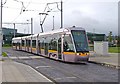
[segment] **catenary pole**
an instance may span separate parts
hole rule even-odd
[[[63,28],[63,4],[62,0],[61,1],[61,28]]]
[[[31,35],[33,35],[33,18],[31,18]]]
[[[2,33],[2,0],[1,1],[1,7],[0,20],[0,56],[2,56],[2,42],[3,38]]]
[[[53,29],[51,30],[54,30],[54,15],[53,18]]]
[[[15,37],[15,32],[16,34],[15,29],[15,23],[13,23],[14,27],[14,39]]]

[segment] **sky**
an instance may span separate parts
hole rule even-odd
[[[100,33],[108,35],[109,32],[112,31],[113,35],[117,35],[118,33],[118,1],[120,0],[63,0],[63,27],[65,27],[65,28],[74,26],[86,28],[84,29],[88,32]],[[61,0],[3,0],[3,4],[6,1],[6,2],[3,6],[3,23],[7,23],[5,22],[12,23],[25,23],[30,22],[30,18],[33,18],[33,29],[34,34],[40,33],[41,32],[40,23],[40,18],[42,21],[45,16],[46,15],[43,15],[40,17],[39,13],[43,13],[47,3],[58,2],[62,1]],[[57,9],[57,4],[52,4],[48,6],[50,7],[46,9],[52,12],[48,12],[48,14],[43,25],[44,31],[47,32],[51,31],[53,27],[53,15],[54,17],[54,23],[55,29],[59,29],[60,27],[60,16],[61,14],[58,8],[60,9],[60,3],[58,3],[58,7]],[[30,33],[30,25],[16,24],[16,29],[18,29],[18,32],[23,33]],[[3,24],[3,27],[6,27],[13,28],[13,24]],[[26,11],[25,12],[21,12],[22,8],[23,9],[25,8]],[[23,6],[22,4],[23,1]],[[45,12],[46,14],[46,11]]]

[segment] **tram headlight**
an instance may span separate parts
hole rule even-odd
[[[77,53],[77,55],[80,55],[80,53]]]

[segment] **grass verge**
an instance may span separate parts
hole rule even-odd
[[[120,53],[120,47],[109,47],[109,53]]]
[[[2,55],[3,57],[7,57],[8,56],[7,53],[3,52],[2,51]]]

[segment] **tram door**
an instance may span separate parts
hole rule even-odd
[[[41,54],[41,45],[39,39],[38,42],[38,53]]]
[[[18,43],[18,50],[20,50],[20,43]]]
[[[45,43],[45,53],[44,51],[45,55],[48,55],[48,43]]]
[[[61,48],[62,47],[61,44],[62,44],[61,41],[62,43],[61,38],[59,38],[58,41],[58,59],[62,59]]]
[[[29,40],[26,40],[27,46],[27,51],[29,51]]]

